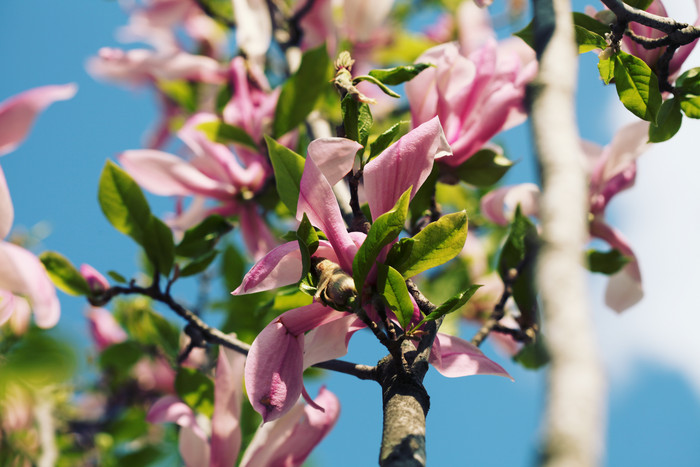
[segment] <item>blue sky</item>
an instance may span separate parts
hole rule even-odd
[[[45,220],[52,230],[39,248],[59,251],[76,263],[88,262],[99,270],[115,269],[128,277],[137,271],[136,251],[129,239],[115,231],[103,218],[96,199],[98,177],[105,160],[124,150],[139,148],[145,131],[157,118],[152,97],[145,91],[130,91],[95,81],[85,73],[84,62],[102,46],[118,46],[113,33],[127,21],[117,2],[108,0],[25,0],[0,2],[0,57],[4,67],[0,79],[0,100],[34,86],[76,82],[80,88],[74,100],[54,104],[37,122],[28,140],[16,151],[1,159],[16,209],[15,228],[30,228]],[[639,245],[647,287],[662,291],[619,317],[602,305],[603,279],[592,278],[592,297],[603,357],[610,377],[607,466],[667,465],[700,466],[700,378],[693,373],[697,345],[692,344],[696,331],[688,314],[667,315],[674,311],[698,311],[697,299],[690,294],[700,279],[695,271],[677,272],[678,256],[672,256],[661,267],[652,267],[666,249],[693,241],[685,232],[696,232],[694,223],[681,224],[685,230],[658,242],[664,230],[652,230],[661,211],[671,211],[670,222],[682,218],[683,209],[697,211],[699,193],[683,196],[688,208],[678,207],[673,194],[674,177],[668,177],[666,190],[658,185],[658,171],[688,172],[687,139],[679,140],[680,149],[659,145],[643,177],[646,161],[641,161],[638,187],[614,206],[623,228]],[[545,392],[544,373],[521,370],[487,344],[484,350],[510,372],[517,382],[491,376],[447,380],[431,370],[425,383],[433,402],[428,418],[428,457],[431,465],[532,466],[540,432],[540,415]],[[340,422],[315,455],[317,465],[351,466],[376,464],[381,428],[381,396],[378,385],[334,373],[322,381],[339,396],[343,407]],[[605,145],[625,114],[612,100],[615,91],[604,88],[597,78],[594,56],[586,56],[582,62],[579,118],[582,136]],[[507,141],[511,157],[523,159],[510,181],[529,181],[535,173],[525,125],[509,133]],[[62,319],[58,332],[87,344],[83,301],[62,295]],[[367,333],[358,333],[351,342],[350,360],[371,364],[383,355],[377,343]],[[172,207],[168,200],[150,197],[155,213],[167,213]],[[630,213],[636,208],[654,205],[654,211],[642,209],[645,224],[635,224]],[[691,141],[698,128],[684,124]],[[192,291],[186,287],[175,292],[185,296]],[[692,184],[696,174],[683,179]],[[579,11],[586,2],[574,2]]]

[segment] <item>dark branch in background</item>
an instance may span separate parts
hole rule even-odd
[[[218,22],[231,29],[236,27],[236,23],[230,18],[225,17],[221,15],[212,9],[207,0],[194,0],[195,2],[206,15]]]
[[[616,15],[616,22],[611,25],[613,46],[617,47],[624,34],[648,50],[666,46],[667,48],[656,64],[660,92],[672,92],[676,89],[669,83],[669,63],[680,46],[689,44],[700,37],[700,28],[676,21],[671,18],[656,15],[637,9],[618,0],[601,0],[604,5]],[[627,29],[629,22],[635,22],[666,33],[666,36],[658,38],[650,38],[638,35]]]
[[[193,348],[203,345],[204,340],[209,343],[222,345],[242,354],[247,355],[250,349],[250,345],[222,332],[218,329],[210,326],[194,313],[181,305],[170,295],[169,290],[170,282],[168,283],[167,292],[163,292],[160,287],[160,276],[156,273],[153,283],[148,287],[139,286],[132,280],[128,287],[120,286],[114,286],[106,290],[96,298],[89,299],[92,306],[104,306],[113,298],[120,295],[141,295],[149,297],[168,306],[173,311],[188,322],[185,331],[190,338],[190,342],[179,356],[177,361],[184,361]],[[312,366],[352,375],[360,379],[368,379],[377,380],[375,368],[339,360],[329,360]]]
[[[347,177],[351,197],[349,203],[352,210],[353,217],[349,231],[359,231],[365,233],[369,233],[370,225],[360,206],[358,193],[360,180],[362,176],[362,170],[357,170],[359,171],[355,174],[350,173]]]

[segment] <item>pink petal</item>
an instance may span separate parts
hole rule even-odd
[[[276,319],[263,329],[254,341],[249,352],[245,367],[245,385],[249,399],[254,409],[262,415],[264,422],[275,420],[291,409],[298,400],[302,390],[303,380],[303,335],[295,335],[289,332],[283,323]]]
[[[438,95],[436,87],[437,73],[437,67],[430,67],[405,84],[405,92],[411,108],[412,124],[415,127],[430,120],[437,115],[437,105]],[[432,48],[422,54],[416,61],[416,63],[429,63],[435,65],[439,63],[448,48],[455,47],[450,43],[446,43]]]
[[[344,138],[330,137],[317,139],[310,143],[307,150],[308,154],[325,177],[330,185],[332,186],[339,182],[352,169],[357,151],[363,147],[355,141]]]
[[[0,242],[0,288],[25,297],[29,300],[34,311],[36,324],[40,327],[45,328],[53,327],[58,321],[60,314],[60,304],[56,295],[56,291],[43,266],[36,256],[23,248],[7,242]]]
[[[381,154],[365,166],[364,175],[364,184],[365,192],[373,219],[391,210],[400,197],[408,188],[412,185],[411,198],[413,197],[430,173],[432,169],[434,159],[451,154],[450,150],[437,117],[436,117],[414,129],[390,146]],[[392,177],[386,177],[389,172]]]
[[[307,14],[303,15],[299,24],[304,33],[302,38],[301,49],[306,50],[318,47],[325,42],[327,47],[328,52],[331,57],[336,55],[337,38],[336,29],[333,19],[332,10],[332,4],[331,0],[316,0]],[[306,5],[303,1],[296,1],[295,11],[298,11]]]
[[[12,315],[15,309],[15,305],[16,299],[14,295],[10,292],[5,290],[0,290],[0,325],[1,325],[8,321]]]
[[[181,427],[179,438],[179,447],[180,453],[187,467],[196,467],[209,465],[210,453],[210,449],[206,433],[197,423],[194,413],[191,408],[175,396],[168,395],[158,399],[151,408],[146,416],[146,420],[151,423],[175,423]]]
[[[345,3],[344,14],[344,23],[343,28],[348,38],[353,42],[365,42],[371,40],[375,33],[386,19],[393,5],[394,0],[355,0],[350,3]]]
[[[241,445],[241,437],[240,420],[243,389],[243,377],[245,361],[245,356],[239,352],[220,346],[216,371],[214,400],[215,410],[212,418],[211,461],[211,467],[229,467],[235,465]]]
[[[231,187],[207,177],[189,163],[178,157],[161,151],[147,149],[126,151],[119,155],[118,159],[124,168],[134,179],[140,185],[155,194],[163,196],[187,196],[197,194],[218,198],[229,198],[235,194],[235,190]]]
[[[34,121],[40,112],[56,101],[71,99],[77,91],[77,86],[72,84],[37,87],[16,95],[0,103],[0,156],[13,151],[27,136]]]
[[[502,367],[485,356],[477,347],[462,339],[441,333],[437,333],[432,349],[429,361],[443,376],[450,377],[457,377],[475,375],[479,374],[484,375],[491,375],[504,376],[513,380],[513,379]]]
[[[238,210],[239,218],[239,227],[248,251],[255,260],[260,260],[269,252],[277,246],[277,243],[269,229],[261,213],[258,212],[258,205],[251,203],[246,203]]]
[[[128,337],[123,328],[117,323],[112,314],[104,308],[93,307],[87,312],[87,316],[89,324],[90,332],[97,348],[100,352],[111,345],[126,341]]]
[[[232,294],[237,295],[250,293],[254,293],[259,291],[268,290],[297,282],[301,276],[302,268],[301,255],[298,242],[293,241],[280,245],[271,251],[255,264],[251,270],[245,276],[241,284]]]
[[[487,11],[482,9],[485,5],[484,2],[464,2],[460,4],[457,13],[457,19],[459,26],[459,42],[464,54],[468,54],[472,51],[483,45],[484,41],[496,37],[492,27],[490,17]],[[491,4],[488,1],[486,5]]]
[[[537,216],[539,211],[539,199],[540,191],[537,185],[530,183],[525,183],[517,185],[509,186],[499,188],[490,192],[483,197],[481,201],[481,207],[482,213],[486,218],[499,225],[506,226],[512,221],[517,206],[520,205],[522,214],[529,216]]]
[[[649,124],[648,122],[639,121],[622,127],[615,135],[611,143],[605,147],[597,162],[596,166],[592,175],[592,180],[601,185],[606,183],[611,180],[614,176],[626,170],[630,165],[634,163],[639,156],[651,146],[647,144]]]
[[[590,223],[590,232],[592,236],[604,240],[613,248],[617,249],[623,254],[632,260],[615,274],[610,277],[605,294],[605,301],[607,305],[618,313],[623,311],[639,302],[643,297],[642,279],[638,261],[628,241],[619,231],[599,220]]]
[[[102,292],[110,288],[110,283],[104,276],[91,266],[87,264],[82,264],[80,267],[80,273],[83,277],[87,281],[91,291],[98,293]]]
[[[349,341],[351,337],[356,331],[365,327],[361,320],[352,314],[347,314],[346,316],[315,328],[308,332],[305,336],[304,357],[303,363],[304,369],[321,362],[342,357],[347,354]]]
[[[348,313],[338,311],[319,302],[314,302],[309,305],[290,310],[279,316],[276,320],[283,323],[288,332],[294,335],[301,335],[313,329],[328,323],[330,323],[348,316]]]
[[[0,240],[4,239],[9,233],[11,229],[14,217],[14,210],[8,187],[1,166],[0,169]]]
[[[337,397],[322,387],[314,402],[325,409],[321,412],[309,406],[298,405],[281,418],[270,423],[265,424],[258,430],[245,453],[241,462],[241,467],[267,467],[278,466],[293,467],[302,465],[305,460],[316,445],[324,438],[337,422],[340,412],[340,405]]]
[[[297,219],[301,220],[304,213],[306,213],[311,224],[321,229],[326,235],[338,257],[340,266],[346,271],[351,271],[353,259],[358,249],[349,234],[330,184],[310,156],[306,161],[300,185],[300,192],[297,209]]]

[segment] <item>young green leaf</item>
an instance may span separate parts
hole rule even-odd
[[[400,98],[401,96],[389,88],[383,83],[376,78],[372,76],[368,75],[359,75],[361,76],[354,77],[352,82],[354,86],[355,85],[362,81],[366,81],[376,85],[386,94],[392,97],[396,98]]]
[[[688,95],[686,94],[696,95],[700,95],[700,67],[696,67],[686,71],[678,77],[674,85],[680,90],[682,95]]]
[[[584,53],[596,49],[604,49],[608,46],[605,37],[606,33],[610,32],[610,28],[597,20],[581,13],[573,13],[573,19],[576,37],[579,53]],[[522,30],[514,34],[519,37],[534,49],[534,32],[533,23],[531,22]]]
[[[700,96],[693,96],[689,98],[683,98],[680,103],[681,108],[687,117],[696,119],[700,118]]]
[[[513,166],[513,162],[508,159],[502,154],[490,149],[481,149],[464,162],[457,170],[457,175],[459,179],[474,186],[485,187],[493,185],[504,176],[507,171]]]
[[[662,103],[659,112],[656,123],[652,122],[649,128],[649,142],[656,143],[666,141],[675,135],[681,127],[682,121],[681,106],[678,99],[674,98],[670,98]]]
[[[396,265],[396,269],[403,274],[404,278],[409,278],[426,270],[440,265],[452,259],[463,249],[467,236],[467,216],[465,211],[444,215],[437,221],[429,224],[420,232],[413,237],[414,242],[409,255],[400,265]]]
[[[234,143],[246,146],[256,151],[259,149],[256,143],[253,139],[243,128],[231,125],[228,124],[220,120],[210,121],[199,124],[196,128],[206,134],[210,140],[225,144]]]
[[[468,301],[481,286],[476,284],[470,286],[468,289],[450,298],[439,306],[411,329],[413,331],[419,328],[426,322],[436,320],[448,314],[458,310],[468,302]]]
[[[395,314],[402,328],[406,329],[412,319],[414,311],[414,307],[403,276],[393,268],[378,262],[377,287],[379,294],[383,297],[386,304]]]
[[[623,0],[624,2],[625,3],[635,8],[642,10],[646,10],[653,2],[653,0]]]
[[[265,135],[269,156],[273,166],[277,188],[280,198],[294,216],[296,212],[299,197],[301,180],[305,163],[305,159],[300,155],[280,144],[271,138]]]
[[[107,275],[111,277],[115,282],[120,283],[127,283],[127,281],[125,277],[117,272],[112,270],[111,270],[107,272]]]
[[[381,251],[385,246],[390,244],[400,233],[404,226],[407,217],[411,191],[413,187],[409,187],[402,195],[391,210],[378,217],[372,225],[365,240],[359,249],[353,261],[353,276],[356,290],[361,293],[365,280]]]
[[[209,417],[213,416],[214,404],[214,382],[208,377],[194,369],[185,367],[180,367],[175,378],[175,389],[179,397],[191,408],[197,412]]]
[[[369,146],[370,153],[368,159],[368,161],[382,153],[388,146],[392,144],[400,132],[400,128],[403,123],[409,123],[401,121],[395,124],[390,128],[377,137]]]
[[[64,292],[71,295],[90,295],[91,291],[86,280],[68,259],[56,252],[48,251],[41,254],[39,258],[46,269],[50,278],[55,285]]]
[[[133,238],[137,243],[142,244],[144,231],[151,217],[151,211],[141,189],[127,173],[112,162],[107,160],[100,177],[98,195],[99,204],[107,220],[119,231]]]
[[[513,358],[513,360],[519,363],[524,367],[528,369],[537,369],[549,363],[550,357],[545,344],[541,336],[535,341],[522,348]]]
[[[343,99],[341,103],[341,107],[343,118],[343,124],[347,138],[358,142],[366,148],[370,130],[373,124],[373,118],[368,104],[359,102],[351,95],[347,94]]]
[[[212,249],[202,255],[198,257],[193,259],[180,270],[179,277],[187,277],[192,275],[197,274],[207,269],[217,256],[219,251]]]
[[[197,225],[185,231],[183,238],[177,246],[175,250],[177,256],[192,258],[197,258],[211,251],[222,236],[232,230],[233,225],[217,213],[209,216]]]
[[[330,86],[331,63],[325,45],[304,52],[298,71],[283,85],[277,104],[273,125],[273,137],[278,137],[297,127],[315,107],[316,102],[323,92],[325,86]]]
[[[369,71],[369,75],[387,85],[391,86],[400,84],[411,80],[421,72],[433,65],[426,63],[417,63],[417,64],[405,66],[400,66],[388,69],[377,69]]]
[[[165,223],[155,216],[151,215],[144,231],[143,241],[142,245],[148,258],[157,269],[160,274],[168,276],[171,270],[174,260],[175,250],[172,231]]]
[[[615,71],[615,62],[614,58],[609,49],[602,52],[599,56],[599,60],[598,65],[599,74],[605,85],[607,85],[613,80]]]
[[[608,275],[613,275],[622,269],[626,264],[630,262],[630,258],[622,254],[619,250],[615,249],[605,252],[596,251],[591,249],[587,251],[588,268],[591,272],[600,273]]]
[[[658,86],[658,81],[655,74],[644,61],[637,57],[620,51],[615,56],[614,74],[616,87],[619,98],[625,107],[638,117],[655,123],[662,99]]]
[[[317,250],[319,243],[318,235],[311,224],[305,212],[296,233],[296,236],[300,249],[302,261],[302,272],[300,280],[304,278],[309,273],[311,266],[311,255]]]

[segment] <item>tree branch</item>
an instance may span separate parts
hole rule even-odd
[[[544,324],[551,359],[548,386],[549,395],[546,408],[546,431],[543,449],[545,466],[598,466],[602,449],[604,428],[602,413],[604,387],[597,357],[586,293],[582,253],[587,237],[588,193],[585,169],[585,158],[581,150],[575,122],[574,98],[577,57],[570,2],[565,0],[533,0],[535,47],[539,61],[539,71],[529,90],[534,139],[541,168],[544,188],[540,203],[542,242],[538,260],[537,278],[542,300]],[[619,2],[603,1],[616,14],[623,7]]]

